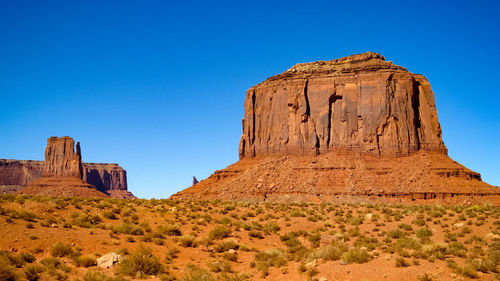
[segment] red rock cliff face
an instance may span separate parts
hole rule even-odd
[[[44,168],[44,161],[23,160],[0,159],[0,186],[2,186],[11,193],[27,185],[37,179],[41,178]],[[83,179],[85,182],[94,186],[99,190],[108,193],[112,190],[120,190],[127,191],[128,187],[127,182],[127,173],[122,167],[117,164],[105,163],[83,163]]]
[[[97,163],[84,163],[83,174],[83,178],[86,182],[91,184],[95,186],[100,190],[104,191],[115,190],[127,190],[127,178],[126,171],[121,167],[117,164]]]
[[[49,177],[52,176],[75,177],[81,179],[83,178],[83,170],[82,165],[80,144],[76,143],[76,152],[75,149],[75,144],[73,139],[69,137],[50,137],[47,142],[47,146],[45,152],[45,156],[43,176]]]
[[[371,52],[329,61],[298,64],[281,74],[270,78],[247,91],[244,106],[243,132],[239,149],[240,158],[281,154],[318,154],[333,150],[344,150],[382,155],[404,156],[420,150],[435,151],[446,154],[447,150],[443,142],[432,89],[425,77],[410,73],[404,68],[387,61],[381,55]]]
[[[479,173],[470,170],[448,157],[446,148],[443,142],[433,93],[429,82],[421,75],[412,74],[404,68],[387,61],[381,55],[374,53],[365,53],[334,60],[300,64],[249,89],[244,104],[243,132],[239,148],[240,160],[227,168],[216,171],[208,178],[171,196],[172,199],[206,200],[211,199],[246,201],[303,202],[318,201],[349,202],[370,201],[393,202],[486,203],[500,204],[500,189],[483,182]]]
[[[0,186],[6,186],[10,185],[15,186],[24,186],[33,181],[41,177],[43,168],[43,162],[40,161],[22,160],[0,159]]]

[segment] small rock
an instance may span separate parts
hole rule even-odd
[[[464,225],[464,223],[457,223],[453,224],[453,226],[459,228],[459,227],[463,227]]]
[[[372,219],[373,215],[372,213],[367,213],[369,214],[366,214],[365,218],[366,216],[366,219]]]
[[[308,268],[312,268],[316,267],[317,264],[315,259],[314,261],[310,262],[305,265],[307,269]]]
[[[453,278],[456,278],[457,276],[457,274],[453,273],[452,272],[450,276]]]
[[[109,253],[104,255],[100,257],[96,260],[97,264],[98,267],[105,268],[112,268],[116,263],[120,262],[123,258],[122,256],[113,252],[111,252]]]
[[[317,280],[320,281],[327,281],[329,280],[325,277],[321,277]]]
[[[339,263],[341,265],[345,265],[349,264],[348,261],[342,260],[340,260]]]
[[[230,254],[236,254],[236,251],[233,249],[229,249],[227,252]]]

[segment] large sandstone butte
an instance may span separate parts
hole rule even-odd
[[[222,170],[217,171],[207,179],[172,196],[173,199],[201,199],[216,198],[227,200],[315,201],[368,200],[416,201],[437,199],[442,202],[487,201],[497,203],[500,197],[500,189],[482,182],[480,174],[472,171],[449,158],[443,141],[432,89],[426,78],[387,61],[380,54],[368,52],[334,60],[298,64],[281,74],[271,77],[247,91],[244,105],[243,132],[239,148],[240,161]]]
[[[69,137],[50,137],[47,142],[47,146],[45,152],[45,161],[34,161],[10,160],[0,159],[0,186],[2,193],[11,193],[20,190],[19,192],[25,194],[52,196],[104,197],[109,196],[117,198],[134,198],[133,194],[127,191],[127,185],[126,172],[118,164],[82,163],[80,145],[76,143],[76,152],[74,140]]]

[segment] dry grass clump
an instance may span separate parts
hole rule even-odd
[[[130,255],[125,257],[119,264],[117,270],[120,273],[125,275],[134,276],[140,275],[140,277],[143,276],[156,275],[163,272],[163,268],[157,257],[152,254],[152,249],[144,246],[140,244],[136,251]]]
[[[262,277],[268,276],[270,267],[281,267],[287,264],[287,260],[285,254],[283,250],[278,248],[274,248],[272,249],[266,250],[255,254],[254,260],[250,266],[255,267],[262,272]]]

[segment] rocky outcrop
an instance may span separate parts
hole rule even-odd
[[[47,146],[45,152],[45,159],[42,177],[30,183],[18,192],[24,194],[43,196],[68,196],[91,197],[107,197],[107,194],[99,191],[93,186],[83,181],[83,166],[81,158],[81,151],[79,143],[76,144],[76,152],[74,140],[68,137],[52,137],[47,140]]]
[[[76,152],[75,149],[75,144],[72,138],[65,136],[60,138],[56,137],[50,137],[47,141],[47,146],[45,152],[45,157],[43,175],[45,177],[57,176],[66,177],[74,177],[79,179],[83,179],[83,169],[81,157],[81,151],[79,142],[76,143]]]
[[[432,89],[424,76],[410,73],[404,68],[387,61],[381,55],[371,52],[334,60],[299,64],[279,75],[272,77],[248,90],[244,105],[243,132],[239,150],[240,158],[266,155],[317,154],[335,150],[344,150],[381,155],[404,156],[422,150],[448,153],[443,141]]]
[[[443,141],[432,89],[425,77],[411,73],[404,68],[387,61],[381,55],[370,52],[334,60],[300,64],[249,89],[244,104],[243,132],[239,148],[240,161],[222,170],[217,171],[208,178],[172,196],[171,199],[213,199],[291,202],[328,201],[351,201],[442,202],[458,203],[475,202],[481,203],[488,202],[500,204],[500,189],[481,181],[481,176],[449,158]]]
[[[83,180],[87,183],[94,186],[100,191],[106,193],[115,198],[135,198],[128,190],[126,170],[117,164],[109,163],[83,163]],[[0,194],[13,193],[29,184],[42,176],[44,166],[43,161],[23,160],[0,159]]]

